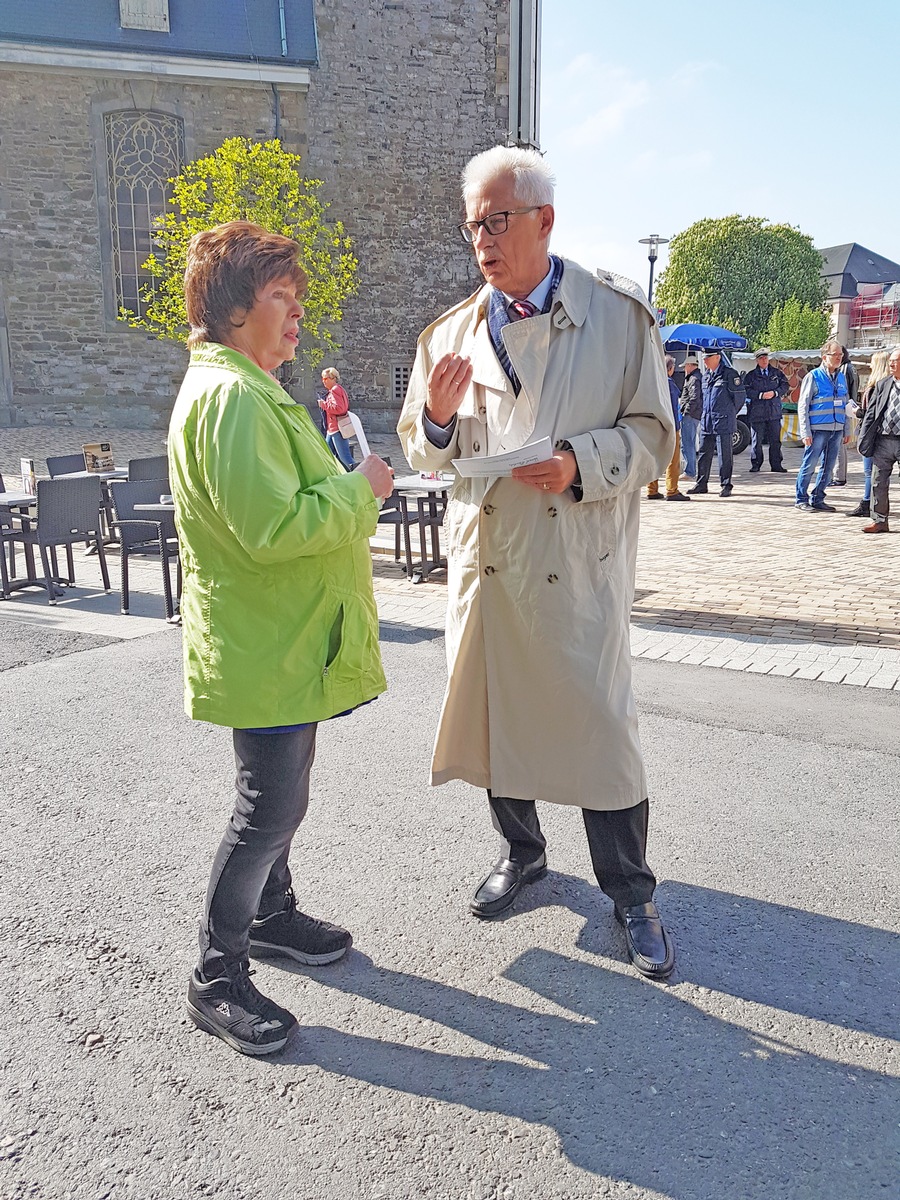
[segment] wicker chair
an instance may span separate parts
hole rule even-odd
[[[121,555],[121,610],[123,614],[129,614],[129,561],[132,556],[158,556],[161,562],[166,619],[172,622],[175,612],[170,573],[170,562],[174,557],[177,567],[177,596],[181,590],[181,567],[173,513],[142,513],[135,510],[137,504],[158,503],[163,490],[163,481],[159,479],[137,481],[113,481],[110,485],[114,514],[112,526],[119,536]]]
[[[131,459],[128,464],[128,482],[137,482],[151,480],[166,481],[166,487],[159,490],[161,495],[168,492],[168,457],[164,454],[156,456]]]
[[[46,459],[47,467],[51,479],[61,476],[85,470],[84,453],[50,456]]]
[[[105,592],[111,590],[102,536],[100,512],[102,500],[100,482],[97,478],[57,479],[37,481],[37,516],[21,516],[21,528],[0,529],[0,539],[3,545],[19,542],[24,546],[29,568],[29,578],[14,582],[13,587],[38,586],[46,587],[50,604],[55,604],[58,594],[59,574],[55,551],[59,546],[66,548],[69,586],[75,583],[72,547],[74,543],[86,541],[96,546]],[[9,596],[11,586],[6,567],[5,554],[0,554],[0,581],[5,596]],[[44,576],[43,582],[37,578],[33,566],[33,547],[39,548]]]

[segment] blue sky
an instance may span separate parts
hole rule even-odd
[[[900,0],[783,0],[738,4],[723,0],[694,0],[684,5],[648,0],[543,0],[541,145],[558,178],[553,248],[591,268],[608,267],[637,280],[646,290],[649,265],[639,238],[654,233],[669,237],[701,218],[738,213],[796,225],[820,247],[855,241],[900,263],[900,171],[897,141],[900,104]],[[656,272],[666,263],[662,248]],[[689,17],[672,16],[682,7]]]

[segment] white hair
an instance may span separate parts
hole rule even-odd
[[[322,368],[321,375],[333,378],[338,384],[342,380],[339,371],[333,367],[327,366]]]
[[[553,204],[556,178],[549,165],[536,150],[513,147],[496,146],[473,157],[465,166],[462,176],[462,193],[464,204],[467,204],[472,194],[504,176],[512,176],[514,180],[516,201],[525,206],[538,206]]]

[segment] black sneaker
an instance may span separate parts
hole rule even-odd
[[[250,981],[249,963],[240,963],[236,975],[222,976],[206,983],[196,968],[191,976],[186,1005],[188,1017],[198,1028],[220,1038],[237,1051],[250,1055],[264,1055],[276,1052],[284,1047],[297,1022],[293,1015],[262,995]]]
[[[818,503],[811,503],[810,507],[813,511],[820,512],[834,513],[838,510],[835,507],[823,502]]]
[[[286,893],[284,909],[262,920],[253,920],[250,931],[250,949],[255,958],[270,955],[284,955],[306,965],[323,965],[340,959],[352,944],[351,933],[339,927],[304,914],[297,909],[293,890]]]

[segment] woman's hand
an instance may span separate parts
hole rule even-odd
[[[378,456],[369,454],[356,469],[356,474],[362,474],[368,480],[376,498],[383,500],[390,496],[393,490],[393,469]]]

